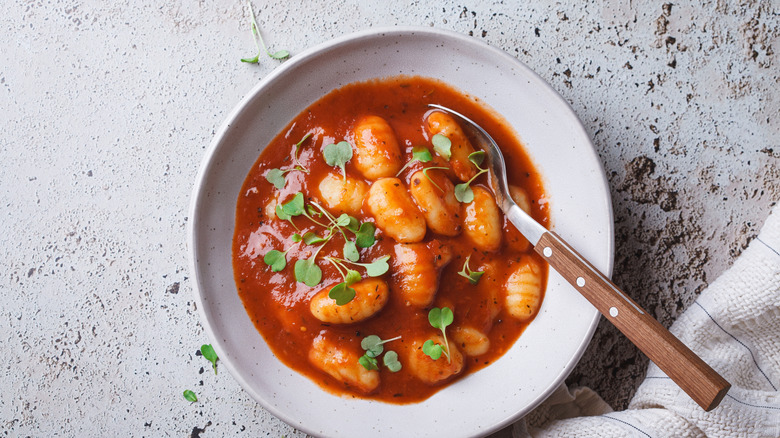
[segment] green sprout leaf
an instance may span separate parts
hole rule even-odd
[[[455,186],[454,194],[457,200],[462,203],[470,203],[473,201],[474,197],[473,191],[468,183],[462,183]]]
[[[479,171],[470,179],[466,182],[455,186],[455,196],[458,201],[462,203],[471,203],[474,199],[474,195],[470,185],[475,179],[484,173],[489,171],[480,167],[485,157],[485,152],[480,150],[469,154],[468,158],[471,163],[475,165]]]
[[[380,258],[369,264],[361,264],[366,268],[366,272],[368,276],[372,277],[376,277],[380,276],[384,274],[389,270],[389,266],[387,262],[391,256],[387,255]]]
[[[282,220],[291,220],[292,216],[288,215],[284,210],[282,206],[283,205],[277,204],[275,208],[275,211],[278,218]]]
[[[429,356],[433,361],[437,360],[441,357],[443,350],[441,345],[435,343],[430,339],[425,341],[422,348],[423,353]]]
[[[294,196],[292,200],[282,205],[282,209],[285,214],[292,217],[298,216],[304,213],[304,197],[302,193],[298,191]]]
[[[356,238],[355,244],[359,247],[364,248],[368,248],[372,246],[375,242],[375,234],[376,228],[373,223],[367,222],[361,223],[359,229],[355,232]]]
[[[413,159],[422,162],[428,162],[432,160],[432,155],[427,147],[421,146],[415,146],[412,153]]]
[[[279,60],[284,59],[290,56],[289,52],[286,50],[282,50],[272,53],[266,48],[258,27],[256,20],[256,16],[254,12],[250,1],[247,1],[250,13],[251,27],[252,35],[258,52],[256,56],[252,58],[242,58],[241,61],[247,63],[259,63],[259,58],[264,50],[269,57]]]
[[[356,290],[348,286],[345,282],[342,282],[333,287],[329,292],[328,295],[331,299],[335,300],[337,305],[341,306],[346,304],[350,302],[354,299],[356,295]]]
[[[361,225],[361,223],[355,218],[351,216],[349,216],[349,223],[344,227],[348,230],[356,234],[357,234]],[[372,232],[372,236],[373,238],[373,234]]]
[[[352,262],[357,262],[360,256],[355,241],[346,241],[343,250],[344,257],[348,260]]]
[[[384,349],[383,344],[400,339],[401,336],[385,340],[376,335],[368,335],[361,342],[361,347],[365,350],[365,354],[357,361],[368,370],[378,370],[377,359],[383,353]],[[396,372],[401,369],[401,365],[398,361],[397,353],[393,351],[388,351],[384,357],[384,365],[389,368],[391,372]]]
[[[353,218],[356,222],[357,221],[356,219],[346,214],[342,214],[337,218],[335,222],[337,226],[345,227],[349,226],[352,222]]]
[[[282,60],[288,58],[290,55],[289,51],[285,50],[280,50],[278,51],[273,53],[267,52],[271,58],[278,60]]]
[[[479,150],[472,153],[468,156],[469,161],[473,163],[477,168],[483,163],[485,156],[485,152],[481,150]]]
[[[442,308],[434,308],[429,311],[428,318],[431,326],[440,330],[444,339],[445,343],[443,347],[439,344],[434,344],[439,346],[442,351],[436,355],[436,349],[432,340],[426,341],[423,346],[423,352],[428,355],[434,360],[436,360],[440,357],[442,353],[448,358],[448,362],[451,362],[451,358],[449,352],[449,347],[446,333],[446,329],[454,320],[454,316],[452,310],[447,307]],[[425,344],[429,345],[426,352]]]
[[[430,152],[426,147],[422,146],[414,146],[412,153],[412,159],[405,164],[397,173],[396,176],[399,175],[416,161],[423,162],[428,162],[432,160],[432,156]]]
[[[472,285],[476,285],[480,279],[484,272],[480,271],[472,271],[470,267],[469,268],[470,254],[465,261],[462,270],[457,274],[465,278],[467,278]]]
[[[428,319],[432,327],[439,329],[443,331],[452,323],[454,319],[454,315],[451,309],[447,307],[442,308],[434,308],[429,311]]]
[[[345,282],[347,286],[350,286],[362,280],[362,276],[360,275],[358,271],[353,270],[349,269],[351,270],[347,270],[347,273],[344,278]]]
[[[366,369],[370,371],[373,370],[377,370],[379,369],[378,364],[378,362],[376,358],[370,357],[365,354],[358,359],[359,364],[363,366]]]
[[[295,243],[301,242],[303,239],[301,235],[297,233],[294,233],[291,238],[291,240]]]
[[[327,241],[327,239],[319,236],[316,233],[312,232],[306,232],[303,236],[303,241],[304,243],[309,245],[313,245]]]
[[[400,371],[402,367],[401,363],[398,360],[398,354],[394,351],[390,350],[385,353],[383,359],[384,364],[390,371],[394,373]]]
[[[384,349],[383,345],[384,343],[380,337],[376,335],[370,335],[361,340],[361,347],[366,350],[366,354],[372,357],[378,357],[382,353]]]
[[[302,282],[308,286],[313,287],[320,283],[322,276],[322,271],[315,263],[316,254],[309,259],[296,261],[294,268],[295,277],[298,282]]]
[[[286,267],[286,252],[282,252],[277,250],[271,250],[265,255],[263,260],[266,265],[270,266],[273,272],[278,272],[282,270]]]
[[[201,346],[200,351],[204,358],[211,362],[216,376],[217,373],[217,363],[218,357],[216,353],[211,344],[205,344]]]
[[[329,144],[324,147],[323,152],[323,156],[327,164],[331,166],[336,166],[340,168],[345,180],[346,178],[345,164],[352,158],[353,154],[352,147],[348,141],[342,141],[336,144]]]
[[[184,398],[188,401],[192,403],[199,401],[196,395],[193,391],[192,391],[188,389],[183,392],[183,394]]]
[[[432,142],[434,149],[439,155],[443,157],[449,161],[451,157],[451,140],[445,136],[441,134],[435,134],[432,138]]]
[[[277,168],[273,168],[268,171],[265,176],[266,180],[275,186],[279,190],[283,189],[286,183],[286,180],[284,176],[285,172]]]

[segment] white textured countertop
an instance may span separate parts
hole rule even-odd
[[[0,431],[9,436],[87,436],[116,435],[149,436],[302,436],[260,408],[225,371],[215,376],[206,360],[194,354],[206,340],[193,304],[184,236],[190,192],[203,152],[229,110],[279,62],[262,57],[260,65],[243,64],[238,59],[255,55],[244,1],[99,2],[14,0],[0,14],[0,206],[0,261],[6,273],[0,278],[0,378]],[[254,3],[266,42],[274,49],[287,49],[293,54],[334,37],[373,26],[404,25],[434,26],[472,35],[511,53],[552,84],[574,108],[594,141],[610,183],[616,222],[615,281],[667,326],[730,263],[756,233],[780,192],[780,4],[771,1],[707,2],[682,1],[664,5],[644,0],[599,3],[565,0],[548,5],[516,5],[512,2],[378,2],[297,0]],[[624,406],[643,377],[647,360],[603,320],[590,347],[568,382],[592,386],[615,408]],[[194,389],[201,401],[190,405],[181,395],[184,389]]]

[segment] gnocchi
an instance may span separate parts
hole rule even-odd
[[[435,335],[428,338],[420,338],[413,341],[411,345],[411,350],[408,360],[408,365],[412,374],[421,381],[429,385],[434,385],[442,383],[455,376],[463,370],[464,364],[464,359],[462,354],[458,349],[453,342],[449,342],[449,359],[443,354],[438,360],[434,360],[423,352],[423,344],[429,339],[438,344],[445,345],[445,340],[439,335]]]
[[[462,230],[461,205],[455,196],[454,185],[442,172],[425,172],[421,170],[413,174],[411,178],[410,192],[422,212],[428,227],[434,232],[446,236],[457,236]]]
[[[432,304],[439,286],[440,270],[450,262],[452,255],[449,247],[437,241],[431,241],[430,243],[396,244],[394,248],[393,268],[401,300],[408,306],[427,307]]]
[[[455,174],[463,182],[470,180],[475,175],[477,171],[473,164],[469,161],[468,156],[475,151],[475,150],[459,125],[452,116],[440,111],[432,111],[427,118],[427,126],[432,136],[438,134],[445,136],[451,141],[451,152],[450,163]]]
[[[462,327],[456,327],[453,331],[453,339],[460,347],[467,356],[478,356],[488,352],[490,345],[490,341],[486,334],[479,330],[473,327],[464,326]]]
[[[382,178],[373,183],[369,189],[365,202],[369,211],[375,219],[378,227],[384,231],[388,236],[401,243],[412,243],[421,241],[425,236],[427,229],[426,223],[423,216],[400,179],[396,178]]]
[[[362,353],[347,348],[335,340],[331,339],[321,332],[312,342],[308,357],[311,364],[337,380],[362,393],[367,394],[377,389],[380,383],[380,378],[378,370],[367,370],[357,361]]]
[[[384,118],[372,114],[361,118],[356,124],[354,131],[355,150],[354,161],[355,166],[368,180],[394,176],[402,166],[400,149],[394,131]]]
[[[506,293],[506,307],[509,314],[515,318],[522,321],[527,321],[535,315],[539,308],[541,303],[542,287],[542,269],[538,262],[529,256],[523,256],[507,280],[505,285]]]
[[[333,212],[354,215],[358,213],[362,206],[363,200],[368,190],[368,184],[361,180],[349,176],[345,177],[332,173],[328,173],[320,182],[318,186],[319,196],[324,202],[326,207]]]
[[[503,231],[501,225],[499,209],[492,195],[489,191],[482,187],[477,186],[472,188],[474,196],[473,201],[465,205],[464,222],[464,233],[474,244],[479,251],[494,252],[498,250],[501,244]]]
[[[342,324],[356,323],[372,317],[380,311],[388,301],[389,291],[387,284],[382,279],[370,278],[351,285],[355,292],[355,297],[345,305],[337,305],[335,300],[328,296],[331,288],[326,288],[317,293],[310,301],[310,311],[317,319],[325,323]]]

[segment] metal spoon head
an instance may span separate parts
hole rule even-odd
[[[502,153],[494,139],[478,124],[462,114],[449,108],[436,104],[428,104],[429,107],[437,109],[455,116],[466,122],[463,128],[470,133],[475,142],[474,146],[482,150],[486,153],[489,181],[498,205],[507,217],[530,242],[535,245],[543,233],[548,231],[521,209],[513,200],[510,195],[505,161]]]

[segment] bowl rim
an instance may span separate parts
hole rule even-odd
[[[347,43],[379,37],[406,36],[412,34],[438,35],[460,44],[475,45],[514,64],[517,68],[533,78],[560,104],[564,105],[571,113],[575,122],[573,129],[580,131],[590,148],[582,148],[593,156],[600,170],[601,184],[607,189],[605,201],[608,219],[606,231],[607,268],[602,271],[610,279],[614,266],[614,213],[606,173],[594,145],[581,120],[568,102],[549,83],[514,56],[477,38],[434,26],[400,26],[376,27],[350,33],[322,42],[302,51],[275,68],[250,89],[225,117],[205,152],[199,166],[191,193],[186,230],[189,265],[192,281],[192,293],[204,331],[219,352],[224,350],[224,345],[214,330],[214,320],[205,309],[201,287],[201,279],[195,250],[197,243],[196,231],[198,222],[196,214],[201,203],[205,189],[203,182],[214,161],[215,155],[233,123],[260,92],[280,77],[317,54]],[[567,364],[559,373],[554,381],[525,407],[503,421],[486,427],[480,431],[489,434],[516,422],[541,404],[557,389],[561,386],[580,361],[592,338],[602,315],[593,307],[593,313],[588,330]],[[318,432],[287,415],[255,391],[230,360],[225,360],[222,364],[250,397],[264,409],[287,424],[310,435],[318,436]],[[552,230],[555,222],[552,217]]]

